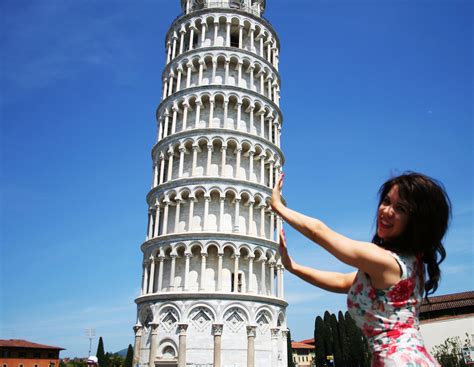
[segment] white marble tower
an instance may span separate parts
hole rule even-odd
[[[149,206],[147,237],[141,247],[144,257],[141,295],[136,300],[138,309],[135,330],[135,366],[287,367],[287,332],[283,288],[283,268],[279,260],[277,237],[281,222],[271,211],[269,205],[271,189],[283,163],[280,141],[282,117],[279,106],[280,80],[278,71],[279,53],[279,40],[270,23],[262,17],[266,0],[181,0],[183,14],[174,21],[166,36],[166,65],[162,75],[163,85],[162,101],[157,110],[158,132],[157,142],[152,150],[153,170],[152,187],[146,198]]]

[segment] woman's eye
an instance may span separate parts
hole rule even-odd
[[[396,209],[398,211],[402,213],[406,213],[407,211],[405,207],[401,206],[397,206]]]

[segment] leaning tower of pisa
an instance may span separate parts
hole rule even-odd
[[[283,163],[280,141],[282,118],[279,106],[280,80],[278,72],[279,40],[272,26],[263,16],[266,0],[180,0],[183,12],[172,24],[166,36],[166,63],[162,76],[163,85],[162,100],[156,112],[158,127],[157,141],[152,150],[153,170],[152,186],[147,196],[149,209],[146,241],[140,246],[144,256],[141,293],[136,300],[138,310],[135,331],[135,366],[287,367],[287,334],[282,266],[278,254],[277,236],[281,223],[269,208],[271,189]]]

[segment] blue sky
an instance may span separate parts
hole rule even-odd
[[[145,236],[147,206],[144,199],[151,182],[150,151],[156,136],[154,114],[161,97],[161,73],[165,59],[164,36],[171,22],[180,13],[179,0],[100,1],[82,0],[5,0],[1,2],[1,171],[0,338],[21,338],[68,348],[61,356],[86,356],[89,348],[83,329],[93,326],[104,338],[106,350],[117,351],[132,343],[136,308],[133,300],[139,292],[142,255],[139,248]],[[286,156],[284,193],[290,207],[318,217],[338,231],[361,240],[369,240],[373,232],[377,188],[390,176],[406,170],[421,171],[443,181],[453,203],[453,221],[445,244],[448,253],[438,294],[473,290],[473,186],[473,2],[456,0],[379,0],[363,1],[316,0],[296,1],[268,0],[266,16],[278,31],[281,42],[282,107],[284,118],[282,145]],[[321,291],[287,274],[288,322],[295,340],[312,337],[314,317],[327,310],[345,309],[345,297]],[[290,251],[299,262],[322,269],[341,271],[351,270],[296,233],[287,228]]]

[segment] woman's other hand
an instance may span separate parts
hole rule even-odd
[[[280,233],[279,252],[280,252],[281,260],[282,263],[287,270],[291,272],[294,270],[294,265],[295,265],[294,261],[290,258],[286,244],[286,240],[284,230],[282,229]]]
[[[279,210],[283,204],[281,197],[281,193],[283,185],[284,173],[281,173],[272,191],[272,195],[270,204],[274,212],[279,213]]]

